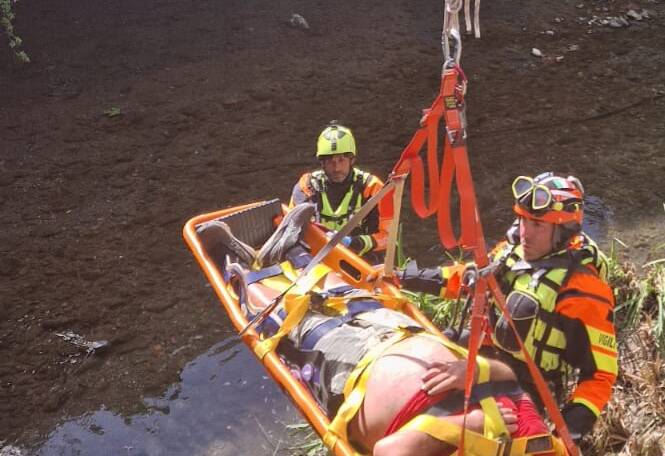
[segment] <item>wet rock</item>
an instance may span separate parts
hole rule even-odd
[[[79,367],[76,372],[79,375],[87,371],[91,370],[95,370],[104,365],[104,361],[103,357],[87,357]]]
[[[223,99],[221,103],[223,107],[230,108],[235,108],[242,107],[243,101],[243,100],[240,96],[236,95],[230,95]]]
[[[1,445],[5,442],[1,441],[0,442],[0,456],[24,456],[28,454],[22,450],[18,447],[12,445],[2,446]]]
[[[126,331],[128,332],[121,332],[111,339],[111,345],[117,346],[120,345],[125,344],[135,339],[136,335],[132,332]]]
[[[639,21],[640,21],[643,19],[643,15],[632,9],[626,13],[626,15],[627,17],[634,20]]]
[[[309,24],[308,23],[305,18],[301,15],[296,13],[293,13],[290,18],[289,21],[289,25],[292,27],[301,29],[305,30],[309,30],[310,28]]]
[[[612,28],[621,28],[628,27],[630,24],[625,18],[621,17],[611,17],[607,19],[607,25]]]

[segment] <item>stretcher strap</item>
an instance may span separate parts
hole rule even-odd
[[[486,383],[490,381],[490,365],[486,358],[479,356],[475,356],[475,362],[471,362],[470,354],[469,350],[452,343],[448,339],[435,335],[427,333],[423,333],[419,336],[427,337],[436,341],[442,344],[460,358],[465,358],[469,361],[467,365],[467,378],[475,379],[475,368],[469,375],[468,368],[470,364],[478,363],[478,375],[477,384]],[[492,396],[481,399],[479,403],[485,415],[484,428],[484,435],[490,438],[505,436],[509,434],[505,426],[505,422],[501,416],[498,405]]]
[[[331,271],[331,268],[322,263],[318,264],[312,269],[309,272],[306,276],[301,276],[299,281],[295,282],[298,277],[298,272],[293,267],[289,261],[285,261],[280,264],[283,274],[290,280],[296,283],[295,290],[296,294],[303,295],[314,289],[317,289],[316,284]]]
[[[406,176],[392,178],[395,182],[395,190],[393,194],[393,217],[391,221],[388,233],[388,237],[384,265],[384,275],[387,277],[392,277],[393,275],[396,248],[398,235],[404,185]]]
[[[560,443],[550,434],[543,434],[504,440],[489,438],[481,434],[465,429],[463,439],[465,443],[464,455],[471,456],[519,456],[545,454],[550,454],[562,455],[564,450]],[[455,424],[430,415],[418,415],[402,427],[398,432],[409,431],[417,431],[425,433],[438,440],[459,448],[462,440],[462,427]]]
[[[342,315],[344,315],[347,311],[347,306],[350,299],[361,298],[369,298],[381,302],[386,307],[396,310],[401,311],[408,300],[407,298],[394,296],[383,294],[360,293],[358,294],[353,294],[346,296],[335,296],[327,298],[324,304],[326,308],[333,310]]]
[[[303,276],[295,288],[299,294],[286,294],[284,298],[284,307],[287,315],[283,323],[277,333],[271,337],[262,341],[255,345],[254,352],[259,359],[263,359],[267,353],[271,352],[276,349],[281,339],[300,323],[309,307],[311,297],[308,293],[316,284],[320,280],[332,270],[323,264],[319,264],[309,272],[307,276]],[[297,274],[288,261],[281,263],[283,274],[289,279],[293,279]]]
[[[324,444],[332,451],[336,443],[340,439],[347,441],[347,428],[348,424],[356,414],[361,406],[365,395],[367,382],[371,371],[370,367],[377,358],[386,350],[400,341],[412,335],[407,329],[401,328],[397,332],[389,338],[377,345],[366,354],[356,366],[349,376],[345,384],[344,391],[345,400],[339,409],[335,417],[328,427],[328,430],[323,437]]]
[[[309,307],[310,295],[299,296],[293,295],[287,295],[285,298],[285,308],[287,315],[282,325],[277,333],[271,337],[262,341],[255,345],[254,352],[259,359],[263,359],[265,355],[275,350],[282,338],[286,335],[301,321]]]
[[[425,433],[438,440],[449,444],[457,448],[460,447],[462,432],[462,427],[450,422],[445,422],[441,419],[428,415],[418,415],[402,427],[398,432],[402,432],[412,430]],[[504,445],[502,442],[488,438],[476,432],[464,429],[464,438],[465,444],[464,455],[484,456],[491,455],[502,455],[501,451]]]

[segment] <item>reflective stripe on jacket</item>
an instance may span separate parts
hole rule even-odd
[[[328,179],[322,169],[302,175],[293,190],[289,206],[292,207],[297,204],[307,201],[315,203],[317,207],[317,221],[331,230],[338,231],[360,207],[383,187],[383,183],[378,177],[353,167],[351,182],[346,192],[335,209],[332,204],[326,190],[329,184]],[[351,234],[358,242],[353,244],[359,245],[354,250],[361,255],[371,251],[382,251],[386,249],[389,226],[392,218],[392,204],[385,198]]]
[[[532,262],[524,261],[522,247],[507,244],[496,253],[494,260],[502,258],[505,264],[504,275],[500,277],[504,290],[507,294],[506,305],[530,355],[548,378],[559,380],[573,368],[579,369],[579,380],[569,402],[584,405],[597,417],[611,397],[611,389],[618,373],[617,352],[613,318],[614,298],[611,288],[601,277],[607,269],[606,259],[593,242],[584,235],[581,240],[568,249]],[[495,345],[516,359],[523,360],[511,330],[498,312],[497,317],[491,322],[494,330],[492,336]]]

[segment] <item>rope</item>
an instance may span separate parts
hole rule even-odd
[[[461,47],[462,45],[460,37],[459,14],[463,4],[464,10],[466,33],[469,34],[474,33],[475,38],[480,38],[480,26],[479,22],[480,0],[475,0],[473,11],[473,25],[471,19],[471,0],[444,0],[444,15],[441,41],[444,58],[444,62],[451,60],[458,65],[461,55]],[[451,37],[455,46],[451,55]]]

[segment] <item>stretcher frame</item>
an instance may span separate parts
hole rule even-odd
[[[237,297],[231,290],[211,253],[207,251],[196,234],[196,226],[212,220],[222,219],[227,222],[238,238],[256,248],[270,235],[265,233],[255,236],[250,230],[265,230],[266,221],[276,227],[280,218],[286,213],[287,207],[279,204],[277,199],[246,204],[199,215],[188,220],[183,229],[183,235],[186,242],[214,290],[236,331],[241,332],[249,323],[242,311]],[[257,359],[314,429],[320,437],[325,435],[330,421],[306,387],[297,380],[275,352],[271,352],[262,358]],[[399,288],[392,283],[381,278],[370,280],[377,277],[376,270],[370,265],[350,250],[338,243],[322,262],[340,274],[351,286],[396,297],[402,297]],[[313,223],[309,223],[306,227],[303,239],[311,248],[313,256],[329,241],[324,232]],[[415,320],[430,333],[443,336],[437,327],[412,303],[406,302],[400,310]],[[358,454],[348,441],[339,440],[331,450],[335,456],[352,456]],[[255,348],[262,340],[254,328],[250,328],[240,338],[254,354]],[[238,228],[248,230],[244,232],[236,232]]]

